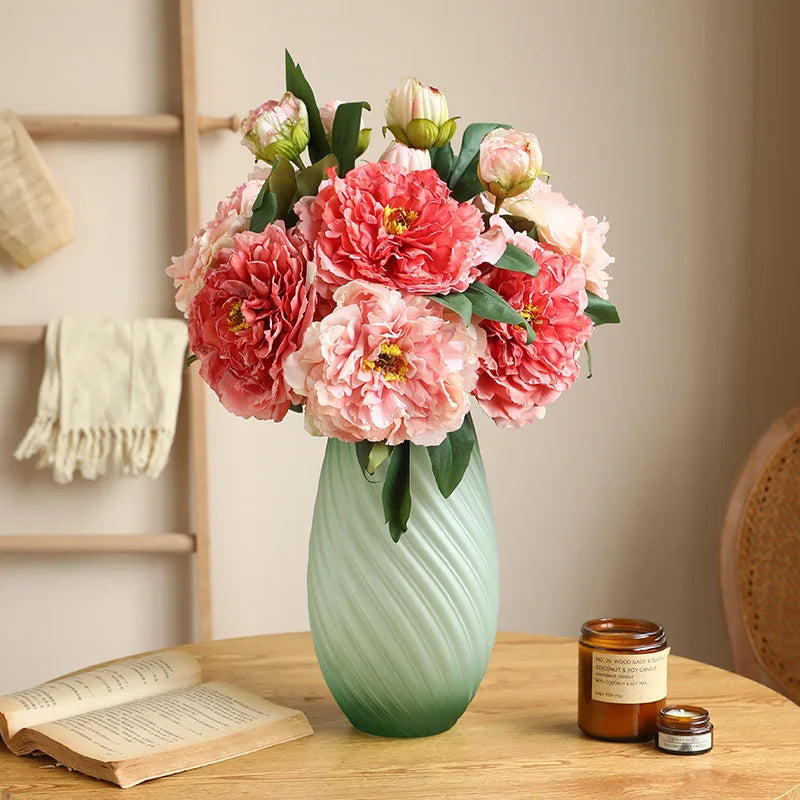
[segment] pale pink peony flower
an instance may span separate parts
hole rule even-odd
[[[586,307],[585,268],[576,258],[543,247],[523,233],[514,234],[502,220],[493,216],[492,225],[502,231],[506,239],[532,256],[541,267],[537,277],[501,268],[493,268],[481,280],[496,291],[527,319],[536,333],[535,341],[526,346],[526,333],[518,326],[486,320],[480,323],[487,336],[487,347],[482,357],[477,384],[474,393],[484,411],[502,428],[519,427],[544,416],[546,406],[554,401],[573,384],[579,373],[578,356],[594,327],[591,319],[583,313]]]
[[[200,360],[200,374],[215,392],[226,409],[239,416],[280,421],[298,398],[285,386],[284,362],[299,346],[314,314],[315,292],[307,283],[305,262],[286,234],[283,223],[279,221],[266,227],[262,233],[244,232],[233,236],[233,247],[220,251],[218,267],[208,274],[206,282],[192,303],[189,316],[189,340],[192,351]]]
[[[513,129],[498,128],[486,134],[481,142],[478,171],[478,177],[489,193],[499,201],[518,195],[529,188],[541,170],[542,162],[542,153],[536,136]]]
[[[354,281],[339,288],[334,294],[335,308],[328,316],[310,326],[300,349],[285,361],[286,382],[299,395],[306,396],[306,425],[312,432],[350,442],[386,440],[391,446],[407,440],[426,446],[441,444],[447,433],[459,429],[469,408],[469,394],[475,383],[481,339],[475,330],[431,300],[361,281]]]
[[[314,202],[299,202],[294,208],[300,220],[295,230],[312,244],[318,290],[323,298],[330,298],[337,287],[355,279],[361,279],[398,288],[402,291],[423,294],[458,292],[465,290],[478,274],[477,265],[485,260],[485,242],[481,237],[483,224],[480,212],[474,205],[454,201],[447,186],[433,170],[410,172],[396,165],[381,162],[365,164],[349,172],[345,178],[339,178],[329,169],[330,183],[323,183]]]
[[[431,168],[431,158],[428,150],[413,148],[395,141],[383,153],[378,160],[382,162],[395,164],[404,168],[408,171],[417,171]]]
[[[241,123],[242,143],[259,159],[271,164],[278,155],[292,161],[306,148],[310,138],[308,116],[305,104],[291,93],[286,91],[279,101],[270,100],[251,110]]]
[[[217,255],[222,249],[232,247],[234,235],[249,229],[253,205],[263,184],[263,180],[251,180],[240,185],[226,198],[219,203],[214,218],[196,234],[187,250],[181,256],[173,257],[171,266],[166,269],[166,273],[171,277],[176,288],[175,305],[188,318],[190,304],[203,285],[205,274],[216,266]]]
[[[605,299],[609,297],[607,286],[611,278],[605,269],[616,260],[604,250],[609,224],[604,218],[601,222],[594,216],[585,216],[581,208],[569,202],[563,194],[552,191],[549,185],[543,181],[537,180],[529,190],[505,203],[504,208],[512,214],[524,217],[536,223],[539,239],[561,252],[572,255],[583,263],[587,270],[587,289]]]

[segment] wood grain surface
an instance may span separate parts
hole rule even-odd
[[[235,682],[283,704],[304,710],[316,732],[312,737],[124,790],[55,767],[45,758],[20,758],[0,750],[0,784],[3,800],[103,800],[108,797],[127,800],[236,800],[398,800],[406,798],[505,800],[572,800],[613,798],[623,800],[800,800],[800,708],[773,691],[740,676],[680,657],[670,656],[669,700],[700,704],[710,709],[715,728],[714,751],[700,756],[677,756],[657,752],[651,743],[622,745],[583,738],[576,726],[576,684],[577,646],[573,640],[524,634],[499,634],[487,674],[474,702],[454,729],[431,739],[383,740],[354,731],[333,702],[315,660],[309,633],[298,633],[200,643],[185,647],[202,659],[205,678]]]

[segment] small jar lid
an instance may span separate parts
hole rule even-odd
[[[699,706],[687,705],[669,705],[660,709],[658,715],[658,723],[659,729],[665,729],[683,732],[700,732],[706,730],[711,730],[712,726],[708,710]]]

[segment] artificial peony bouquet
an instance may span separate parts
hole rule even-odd
[[[394,540],[404,531],[410,510],[409,455],[411,445],[427,446],[436,481],[445,498],[458,486],[476,442],[469,410],[472,395],[499,427],[518,427],[543,417],[547,406],[572,385],[579,373],[578,359],[595,326],[620,320],[608,297],[608,267],[614,260],[604,249],[609,223],[587,215],[551,187],[536,137],[506,125],[475,123],[466,126],[457,156],[450,142],[457,127],[442,93],[409,77],[386,99],[385,128],[395,138],[377,162],[356,162],[368,147],[371,132],[362,121],[367,102],[331,102],[320,108],[301,69],[286,53],[286,94],[253,109],[242,123],[243,143],[257,159],[254,173],[219,204],[215,215],[167,270],[177,288],[176,305],[188,317],[190,344],[201,374],[228,410],[240,416],[279,421],[290,411],[302,412],[309,432],[353,443],[365,474],[373,474],[386,461],[383,495],[385,514]]]

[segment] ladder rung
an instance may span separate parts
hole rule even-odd
[[[187,533],[164,533],[160,534],[81,535],[12,535],[0,536],[0,553],[158,553],[187,553],[195,551],[195,535]]]
[[[0,344],[21,344],[36,343],[43,340],[45,335],[46,326],[33,324],[35,325],[0,325]]]
[[[74,115],[21,115],[20,120],[32,137],[41,139],[68,138],[124,138],[134,136],[157,136],[178,134],[182,128],[182,119],[179,115],[165,114],[154,115],[122,115],[112,116]],[[237,116],[221,117],[198,115],[198,128],[201,133],[222,130],[237,130],[240,122]]]

